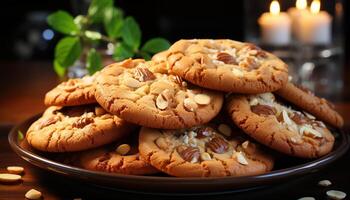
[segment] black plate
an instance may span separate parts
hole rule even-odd
[[[336,141],[332,152],[327,155],[315,160],[309,160],[287,157],[289,156],[282,156],[276,160],[276,165],[274,171],[264,174],[255,176],[237,177],[209,178],[182,178],[170,177],[162,175],[156,176],[143,176],[127,175],[99,172],[87,170],[63,164],[53,160],[51,154],[45,153],[34,150],[27,144],[25,140],[18,140],[18,133],[19,131],[25,134],[31,123],[38,119],[40,115],[36,115],[20,124],[12,129],[9,135],[9,142],[14,151],[25,160],[32,164],[47,170],[81,180],[102,187],[117,190],[129,191],[143,193],[150,193],[167,194],[171,193],[194,194],[222,193],[231,192],[243,191],[262,187],[307,174],[315,172],[329,165],[346,153],[349,147],[349,135],[340,130],[335,135]]]

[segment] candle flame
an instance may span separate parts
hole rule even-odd
[[[311,4],[311,5],[310,9],[312,14],[316,14],[319,13],[320,9],[320,5],[321,7],[320,2],[319,0],[313,0]]]
[[[277,0],[273,0],[270,5],[270,13],[272,13],[274,15],[278,15],[280,12],[280,6]]]
[[[300,10],[303,10],[307,8],[307,0],[297,0],[296,3],[296,8]]]

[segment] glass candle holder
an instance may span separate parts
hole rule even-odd
[[[344,49],[343,42],[343,31],[342,27],[343,19],[343,4],[342,0],[275,0],[268,1],[250,0],[245,0],[245,41],[255,43],[278,56],[289,65],[289,72],[295,82],[309,88],[317,94],[326,97],[336,99],[340,98],[343,85],[343,53]]]

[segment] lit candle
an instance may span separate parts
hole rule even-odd
[[[297,0],[296,3],[296,7],[293,7],[288,9],[288,13],[291,18],[292,22],[292,32],[296,38],[298,35],[300,31],[300,22],[304,16],[308,14],[309,12],[307,9],[307,0]]]
[[[320,1],[318,0],[313,0],[313,1],[310,7],[310,13],[303,18],[300,22],[300,31],[299,40],[304,43],[311,44],[329,44],[331,40],[331,25],[332,17],[325,11],[320,11]]]
[[[270,7],[270,12],[268,13],[263,13],[259,19],[258,22],[260,24],[262,37],[263,42],[267,44],[276,45],[285,45],[289,43],[290,41],[290,31],[291,21],[289,17],[286,13],[282,12],[280,12],[280,7],[279,2],[275,0],[271,2]]]

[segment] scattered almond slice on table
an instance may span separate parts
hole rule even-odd
[[[338,200],[344,199],[346,197],[346,193],[342,192],[343,191],[334,190],[330,190],[326,192],[327,196],[331,199]]]
[[[7,169],[8,172],[12,174],[22,174],[24,172],[24,168],[19,166],[8,166]]]
[[[315,200],[315,198],[313,197],[303,197],[301,198],[297,199],[299,200]]]
[[[43,194],[39,191],[34,189],[30,189],[25,195],[26,198],[32,200],[40,199],[42,195]]]
[[[326,187],[332,185],[331,181],[327,180],[322,180],[317,183],[319,184],[317,185]]]
[[[0,182],[7,183],[13,183],[18,181],[21,180],[22,177],[20,175],[14,174],[4,173],[0,173]]]

